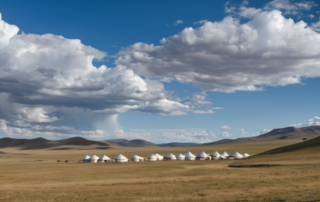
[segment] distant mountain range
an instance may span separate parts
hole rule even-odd
[[[61,146],[83,146],[96,145],[100,147],[105,149],[109,147],[110,146],[108,143],[97,141],[88,140],[84,138],[80,137],[76,137],[65,139],[53,141],[42,138],[28,139],[16,139],[8,137],[7,137],[0,139],[0,148],[15,147],[17,147],[24,150],[31,149],[48,149],[46,148],[54,149]]]
[[[272,141],[290,139],[299,139],[306,138],[308,139],[320,136],[320,126],[311,126],[307,127],[299,128],[290,127],[275,129],[269,132],[256,137],[249,137],[234,139],[224,139],[219,141],[208,143],[202,144],[205,145],[210,145],[231,144],[235,144],[242,143],[255,142],[268,141]]]
[[[110,144],[119,146],[136,147],[176,147],[191,146],[200,145],[196,143],[179,143],[175,142],[169,143],[156,144],[151,142],[139,139],[130,140],[122,139],[112,139],[104,141]]]
[[[174,147],[197,146],[195,145],[202,146],[228,144],[233,144],[253,142],[269,141],[273,141],[289,139],[309,139],[314,138],[320,135],[320,126],[308,126],[310,127],[298,128],[290,127],[275,129],[265,134],[255,137],[249,137],[234,139],[224,139],[219,141],[208,143],[203,144],[191,143],[179,143],[175,142],[171,143],[155,144],[144,140],[138,139],[133,140],[119,139],[114,139],[103,141],[96,141],[88,140],[84,138],[80,137],[75,137],[66,139],[58,140],[48,140],[43,138],[27,139],[16,139],[7,137],[0,139],[0,148],[14,147],[18,147],[20,149],[69,149],[63,146],[85,146],[96,145],[95,149],[108,149],[112,145],[127,147]]]

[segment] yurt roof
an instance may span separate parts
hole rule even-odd
[[[196,156],[196,157],[201,158],[205,158],[209,156],[203,151],[201,153]]]
[[[91,159],[95,159],[93,160],[97,159],[95,160],[99,159],[99,157],[95,155],[93,155]]]
[[[185,157],[190,158],[191,157],[195,157],[195,155],[194,155],[189,151],[185,156]]]
[[[158,157],[156,155],[152,154],[147,158],[150,159],[156,159]]]
[[[163,157],[163,156],[157,153],[153,156],[159,157]]]
[[[171,153],[165,157],[169,158],[176,158],[176,156],[174,154]]]
[[[175,157],[180,158],[184,158],[186,156],[184,155],[180,153],[181,154],[179,154]]]
[[[88,160],[92,158],[88,155],[87,155],[82,159],[84,160]]]
[[[143,159],[143,158],[137,155],[135,155],[131,158],[134,159]]]
[[[217,157],[221,155],[216,151],[211,154],[209,155],[215,157]]]
[[[113,159],[118,160],[122,160],[120,159],[128,160],[126,157],[121,154],[120,154]]]
[[[247,157],[251,156],[250,155],[246,153],[242,156]]]
[[[99,158],[101,160],[110,160],[110,158],[108,156],[104,155]]]
[[[226,157],[230,155],[228,153],[224,151],[222,155]]]
[[[239,154],[237,151],[235,152],[229,156],[233,157],[241,157],[243,155]]]

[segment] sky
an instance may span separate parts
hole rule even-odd
[[[216,141],[227,138],[251,137],[263,134],[273,129],[291,126],[298,127],[320,125],[320,92],[320,2],[284,0],[262,1],[231,0],[227,1],[99,1],[71,0],[67,1],[13,0],[0,3],[0,137],[27,138],[43,137],[49,139],[59,139],[79,136],[95,140],[118,139],[143,139],[156,143],[179,142],[191,142],[202,143]]]

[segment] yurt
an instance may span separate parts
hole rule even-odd
[[[217,151],[214,152],[208,155],[212,157],[212,160],[216,160],[219,159],[220,155]]]
[[[232,154],[228,156],[230,157],[227,158],[232,159],[240,159],[244,157],[239,153],[237,151]]]
[[[206,154],[203,150],[201,153],[196,156],[196,160],[207,160],[212,159],[207,155],[209,154]]]
[[[145,158],[135,155],[130,159],[134,162],[140,162],[144,160],[144,159]]]
[[[222,155],[227,158],[229,155],[228,153],[224,151]]]
[[[184,155],[180,153],[180,154],[176,156],[176,159],[179,160],[185,160],[185,155]]]
[[[119,163],[128,162],[128,159],[124,156],[121,154],[120,154],[114,158],[114,161]]]
[[[185,160],[195,160],[196,158],[195,154],[194,156],[190,151],[185,155]]]
[[[219,158],[221,160],[225,159],[227,158],[223,155],[220,155]]]
[[[155,155],[157,158],[157,160],[163,160],[164,157],[157,153]]]
[[[159,159],[153,154],[151,154],[148,158],[147,157],[148,161],[156,161]]]
[[[108,156],[105,155],[101,156],[98,160],[98,162],[105,163],[106,162],[110,162],[111,160]]]
[[[247,153],[246,153],[242,156],[245,158],[247,158],[251,156]]]
[[[97,163],[97,162],[99,158],[99,157],[95,155],[94,154],[91,158],[90,162],[93,163]]]
[[[87,155],[83,158],[83,162],[86,163],[90,162],[91,161],[91,157],[88,155]]]
[[[173,154],[171,153],[164,158],[167,160],[176,160],[176,156]]]

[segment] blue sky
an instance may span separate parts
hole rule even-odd
[[[320,46],[316,45],[320,40],[319,6],[317,2],[280,0],[268,1],[85,1],[34,1],[0,1],[0,12],[2,16],[0,40],[0,71],[5,72],[0,79],[0,136],[32,138],[40,136],[50,139],[59,139],[74,136],[83,136],[87,138],[101,140],[113,138],[144,139],[154,142],[207,142],[227,138],[235,138],[261,134],[271,129],[293,125],[297,127],[319,124],[319,96],[320,77],[319,60]]]

